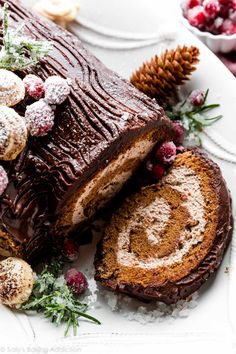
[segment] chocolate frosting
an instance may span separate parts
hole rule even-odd
[[[73,35],[50,22],[45,22],[20,5],[17,1],[6,1],[0,0],[0,6],[9,3],[11,19],[10,24],[14,26],[20,21],[25,21],[25,35],[38,39],[45,39],[52,42],[53,49],[49,56],[42,61],[37,66],[26,71],[18,73],[22,78],[28,73],[33,73],[44,79],[52,75],[58,75],[65,78],[71,78],[73,85],[69,98],[61,105],[57,107],[54,129],[46,137],[36,138],[29,138],[27,146],[17,159],[9,163],[4,164],[8,172],[10,182],[6,191],[0,201],[0,221],[2,230],[12,236],[16,242],[23,246],[27,258],[31,256],[45,246],[48,241],[52,226],[61,210],[74,191],[91,178],[97,170],[102,168],[119,151],[139,135],[149,131],[154,128],[163,127],[171,134],[171,124],[157,103],[136,90],[131,84],[107,68],[82,46],[81,42]],[[20,114],[24,114],[26,104],[31,103],[26,101],[15,107]],[[124,124],[123,113],[129,113],[129,118]],[[0,41],[2,45],[2,32]]]
[[[220,169],[217,164],[212,161],[206,154],[205,152],[198,148],[191,149],[194,154],[200,157],[211,173],[212,178],[211,183],[219,198],[218,207],[218,222],[216,228],[216,233],[214,241],[207,255],[193,271],[183,278],[176,282],[167,281],[160,286],[160,285],[154,283],[145,288],[140,285],[133,285],[129,283],[121,282],[118,284],[111,279],[100,279],[99,268],[100,264],[102,264],[102,242],[98,244],[98,249],[95,258],[95,267],[97,270],[95,275],[95,279],[101,281],[104,286],[113,291],[117,291],[122,293],[127,294],[145,301],[156,300],[164,302],[168,304],[176,303],[178,300],[187,298],[192,293],[200,288],[213,273],[217,270],[221,263],[225,252],[231,240],[233,229],[233,222],[231,200],[225,181],[222,176]]]

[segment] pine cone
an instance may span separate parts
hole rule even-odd
[[[166,50],[160,57],[156,56],[152,58],[150,62],[144,63],[132,76],[130,80],[135,87],[152,98],[156,98],[160,104],[167,103],[171,97],[176,96],[177,88],[178,85],[182,85],[188,79],[192,72],[196,69],[195,65],[199,62],[199,49],[193,46],[189,47],[185,46],[181,47],[179,46],[174,50]]]

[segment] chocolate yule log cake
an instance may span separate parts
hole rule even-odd
[[[165,176],[156,184],[148,185],[127,199],[118,211],[113,215],[110,223],[105,230],[104,237],[98,248],[95,260],[96,273],[94,277],[110,290],[128,294],[141,299],[162,301],[168,304],[174,303],[188,296],[199,288],[219,266],[232,234],[231,200],[225,182],[217,165],[212,161],[199,149],[192,149],[179,154]]]
[[[16,73],[22,78],[27,74],[34,74],[44,80],[50,76],[56,75],[71,80],[71,91],[69,97],[55,110],[55,125],[47,136],[36,138],[30,136],[27,145],[15,160],[3,162],[10,182],[0,200],[0,255],[15,255],[25,258],[31,259],[43,249],[47,247],[52,237],[66,236],[77,227],[84,224],[119,191],[158,141],[172,139],[172,124],[157,103],[138,91],[128,82],[107,68],[82,46],[81,42],[73,35],[50,22],[45,22],[20,5],[18,1],[0,1],[0,6],[9,3],[10,23],[13,27],[24,21],[24,32],[26,36],[39,40],[48,40],[53,48],[49,55],[36,66]],[[15,110],[22,115],[26,109],[24,101],[15,106]],[[1,32],[0,46],[3,44]]]

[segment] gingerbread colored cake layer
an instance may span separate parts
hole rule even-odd
[[[72,79],[73,88],[69,97],[63,104],[57,107],[55,125],[51,133],[42,138],[30,138],[26,148],[15,161],[4,164],[10,179],[9,186],[0,200],[0,254],[13,254],[32,259],[36,253],[48,246],[52,236],[67,235],[75,228],[87,222],[91,216],[118,192],[140,163],[158,141],[171,137],[172,129],[170,121],[166,118],[162,109],[153,101],[137,91],[131,84],[107,68],[82,46],[81,42],[73,35],[50,22],[44,22],[15,1],[6,1],[10,5],[11,25],[25,21],[25,34],[36,39],[45,39],[53,43],[53,51],[37,67],[18,74],[22,77],[27,73],[33,73],[44,79],[52,75],[56,75]],[[16,107],[20,114],[24,114],[26,102]],[[6,2],[0,0],[0,7]]]
[[[159,300],[169,304],[185,298],[198,289],[220,265],[224,253],[232,235],[232,216],[230,196],[218,166],[212,161],[199,149],[192,149],[179,154],[165,177],[157,184],[144,187],[141,191],[127,199],[122,206],[113,216],[110,223],[105,231],[104,237],[98,248],[95,261],[96,273],[95,278],[111,290],[128,294],[142,299]]]

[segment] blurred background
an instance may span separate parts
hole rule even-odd
[[[54,21],[76,34],[89,46],[100,48],[119,50],[132,49],[139,48],[150,45],[164,37],[167,41],[177,29],[180,22],[185,26],[210,48],[224,63],[236,77],[236,0],[167,0],[163,1],[159,0],[111,0],[66,0],[22,0],[22,2],[42,16]],[[135,18],[135,22],[131,20]]]

